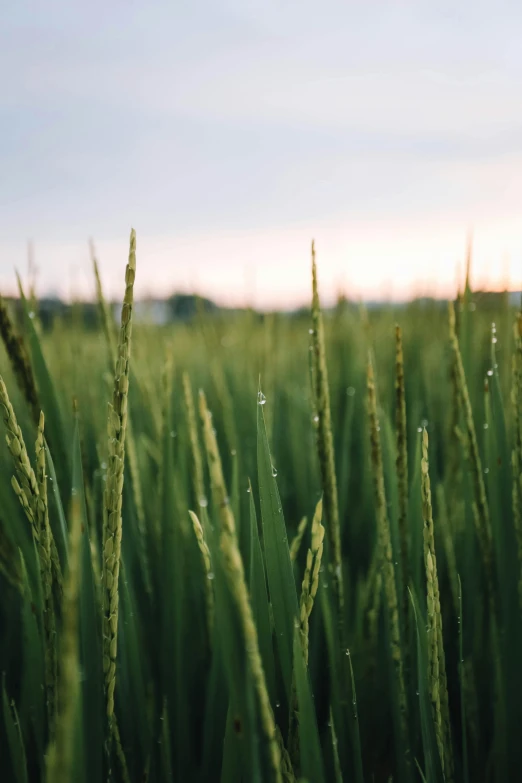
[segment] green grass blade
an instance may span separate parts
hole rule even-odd
[[[423,750],[424,756],[425,775],[427,783],[443,783],[443,777],[433,721],[431,703],[428,688],[427,674],[428,670],[428,663],[426,626],[421,617],[419,605],[414,595],[410,590],[410,598],[413,610],[413,617],[416,630],[417,648],[418,696]]]
[[[5,675],[4,677],[2,697],[3,709],[3,715],[9,749],[9,753],[14,783],[28,783],[28,778],[26,756],[20,723],[14,702],[10,703],[6,692],[5,683]],[[2,774],[6,776],[9,766],[5,759],[5,748],[2,754]]]
[[[249,499],[250,503],[250,541],[251,545],[250,554],[250,582],[249,586],[252,608],[257,628],[260,648],[269,696],[273,707],[275,706],[275,696],[276,692],[271,623],[264,565],[259,536],[257,517],[253,495],[250,487]]]
[[[469,771],[468,748],[466,713],[466,705],[464,683],[464,668],[463,645],[463,621],[462,598],[462,589],[460,575],[457,575],[458,579],[458,599],[459,607],[458,626],[459,658],[458,665],[460,694],[461,716],[462,750],[462,767],[463,783],[469,783]]]
[[[47,465],[49,472],[49,478],[55,505],[56,515],[52,513],[52,504],[50,507],[49,519],[51,528],[56,545],[61,565],[63,570],[67,563],[68,555],[68,529],[61,494],[56,475],[53,459],[47,443],[45,444]]]
[[[299,634],[295,629],[293,646],[295,679],[299,714],[299,728],[301,763],[301,773],[304,778],[315,783],[323,783],[325,779],[324,772],[321,746],[313,697],[307,669],[305,665]]]
[[[287,533],[267,436],[263,408],[258,403],[257,420],[257,444],[258,478],[267,576],[273,613],[277,645],[287,698],[291,698],[293,660],[293,645],[294,625],[298,617],[298,601],[288,543]],[[259,397],[260,402],[265,398]]]
[[[101,632],[101,616],[100,595],[96,588],[93,570],[81,456],[79,426],[78,418],[75,417],[73,440],[72,481],[72,494],[79,499],[82,523],[81,528],[80,556],[82,577],[80,582],[79,603],[80,663],[82,674],[81,682],[83,746],[80,750],[83,754],[86,779],[91,783],[103,783],[103,730],[104,708]]]

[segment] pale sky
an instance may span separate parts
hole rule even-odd
[[[0,289],[7,292],[14,289],[14,267],[26,274],[28,239],[33,241],[40,293],[92,296],[94,290],[86,240],[94,237],[107,292],[120,297],[130,227],[136,227],[138,250],[137,294],[195,290],[224,302],[286,307],[309,300],[310,240],[315,237],[323,299],[331,300],[339,288],[349,296],[400,298],[418,293],[453,294],[469,231],[474,231],[474,285],[522,287],[522,5],[514,2],[383,2],[339,0],[207,0],[167,1],[99,0],[2,0],[0,10]]]

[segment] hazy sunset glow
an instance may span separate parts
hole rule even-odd
[[[289,308],[309,301],[310,239],[316,239],[322,293],[328,302],[340,291],[352,298],[401,299],[420,294],[453,295],[462,276],[468,233],[473,232],[473,283],[476,288],[522,288],[522,54],[519,45],[522,11],[511,3],[499,14],[484,4],[444,5],[328,2],[320,15],[314,2],[291,4],[227,1],[218,5],[202,0],[181,9],[165,1],[146,4],[97,3],[75,10],[63,0],[55,0],[45,10],[34,2],[19,3],[2,12],[0,66],[3,100],[0,129],[0,288],[5,292],[14,291],[14,268],[26,274],[28,239],[33,241],[40,293],[88,297],[94,294],[87,239],[94,238],[108,295],[119,297],[129,229],[134,225],[138,235],[138,296],[197,291],[226,304]]]

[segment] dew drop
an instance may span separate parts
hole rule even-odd
[[[487,372],[487,374],[489,377],[493,376],[493,370],[491,369],[490,368]]]
[[[29,314],[29,318],[33,319],[35,318],[35,314],[34,311],[30,311]]]
[[[422,427],[418,427],[417,430],[418,433],[422,433]]]
[[[236,449],[232,449],[231,452],[231,456],[236,456],[237,454],[237,453]]]
[[[487,466],[484,470],[484,473],[487,474],[489,473],[489,469]]]
[[[487,422],[485,423],[484,423],[483,427],[486,431],[487,430],[489,426]]]
[[[176,437],[176,433],[173,429],[171,432],[170,430],[170,436],[171,438],[175,438]]]
[[[309,334],[312,335],[314,334],[314,331],[311,327],[308,331]]]
[[[250,493],[251,491],[250,485],[247,489],[247,493]]]
[[[494,335],[494,337],[492,337],[492,344],[496,344],[497,343],[497,339]]]
[[[347,395],[353,397],[355,394],[355,388],[352,386],[351,386],[347,388]]]
[[[316,423],[320,422],[319,421],[319,416],[317,415],[316,414],[313,418],[313,422]]]
[[[257,400],[259,405],[264,405],[266,402],[266,398],[264,394],[260,391],[259,390]]]
[[[208,505],[208,499],[204,496],[203,496],[199,498],[199,501],[198,501],[201,508],[206,508]]]
[[[209,572],[207,575],[207,579],[209,580],[213,580],[215,577],[214,573],[213,572]]]
[[[272,477],[274,477],[274,479],[277,475],[277,470],[274,465],[273,467],[272,465]]]

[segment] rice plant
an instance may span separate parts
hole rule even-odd
[[[226,783],[362,781],[495,782],[517,779],[522,753],[518,733],[522,717],[522,448],[522,317],[504,296],[481,296],[470,289],[449,304],[428,301],[363,310],[345,301],[323,312],[319,297],[321,268],[313,249],[310,311],[291,314],[199,311],[194,320],[158,328],[134,322],[133,285],[141,270],[135,232],[131,233],[127,269],[122,268],[122,309],[118,332],[102,290],[102,266],[92,251],[99,310],[98,330],[89,330],[80,320],[42,330],[20,284],[19,316],[0,298],[0,405],[6,444],[0,450],[0,669],[2,676],[0,751],[3,779],[17,783],[219,781]]]

